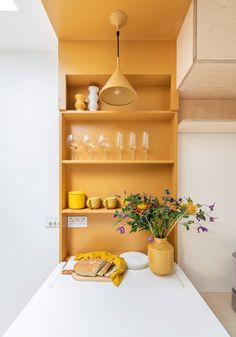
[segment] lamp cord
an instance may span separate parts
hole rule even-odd
[[[118,29],[116,33],[117,39],[117,56],[119,59],[119,53],[120,55],[119,50],[119,39],[120,33]]]

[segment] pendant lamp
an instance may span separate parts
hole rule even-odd
[[[101,90],[100,93],[100,98],[104,103],[115,106],[122,106],[127,105],[133,102],[137,97],[137,95],[134,89],[120,69],[119,54],[119,37],[120,35],[119,28],[125,25],[127,18],[126,14],[122,11],[116,11],[111,14],[110,18],[110,22],[115,26],[117,30],[116,34],[117,46],[117,66],[115,71]]]

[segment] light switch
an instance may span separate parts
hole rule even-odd
[[[82,228],[87,227],[87,217],[83,216],[84,217],[76,216],[71,216],[73,217],[68,217],[68,228]]]

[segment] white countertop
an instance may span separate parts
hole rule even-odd
[[[80,282],[73,280],[71,276],[61,274],[60,265],[52,273],[33,298],[4,335],[4,337],[143,337],[147,336],[166,337],[230,337],[180,268],[176,266],[173,275],[163,277],[154,276],[149,269],[128,271],[120,287],[115,287],[112,283]]]

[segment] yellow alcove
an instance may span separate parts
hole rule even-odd
[[[61,126],[60,169],[61,174],[60,193],[61,197],[60,208],[61,225],[60,236],[60,259],[64,260],[68,257],[79,252],[94,250],[105,250],[118,254],[128,250],[147,252],[147,237],[150,233],[119,234],[114,227],[112,215],[113,211],[104,209],[92,210],[86,208],[82,210],[69,210],[68,205],[68,192],[72,190],[84,190],[87,197],[98,196],[103,198],[117,194],[122,194],[125,189],[128,193],[149,192],[160,196],[165,188],[169,188],[175,196],[177,192],[176,176],[177,172],[177,126],[178,94],[175,89],[175,45],[173,41],[153,41],[123,42],[122,67],[126,76],[137,92],[139,98],[133,103],[121,108],[113,107],[100,103],[99,111],[76,111],[74,106],[75,102],[74,95],[78,92],[88,96],[88,85],[96,85],[101,89],[113,71],[113,63],[114,45],[113,41],[60,41],[59,49]],[[85,132],[96,137],[101,133],[108,135],[111,140],[112,149],[109,154],[109,159],[104,161],[98,150],[94,155],[93,160],[87,158],[86,153],[82,148],[78,160],[71,160],[71,154],[67,144],[67,135],[72,134],[77,141]],[[115,145],[116,131],[121,131],[124,136],[125,144],[127,145],[129,132],[134,131],[137,135],[137,147],[136,160],[132,161],[126,145],[123,160],[119,160]],[[88,228],[68,228],[68,216],[77,214],[88,216]],[[143,159],[141,139],[143,130],[149,132],[151,145],[148,161]],[[170,239],[175,248],[175,258],[177,253],[176,239],[177,233],[173,232]]]

